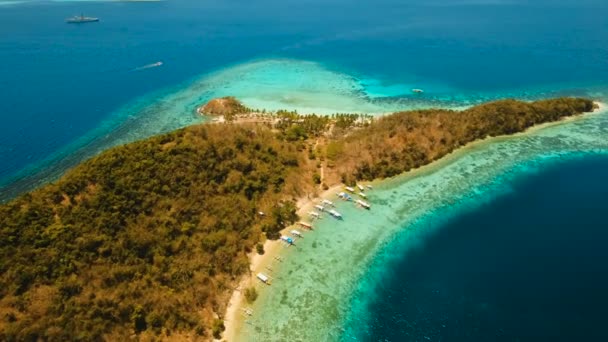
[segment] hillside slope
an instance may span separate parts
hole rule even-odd
[[[477,106],[465,111],[431,110],[398,113],[368,122],[357,122],[356,116],[339,116],[332,119],[286,115],[270,128],[265,124],[219,124],[195,126],[112,149],[76,167],[55,184],[50,184],[0,206],[0,340],[124,340],[130,337],[173,339],[210,339],[221,332],[221,316],[238,277],[249,270],[247,255],[265,238],[276,238],[279,230],[296,220],[294,199],[315,191],[323,181],[328,184],[391,176],[431,162],[467,143],[484,137],[519,132],[533,125],[591,111],[595,105],[589,100],[569,98],[526,103],[509,100]],[[322,166],[325,179],[318,177]]]

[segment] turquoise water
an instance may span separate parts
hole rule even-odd
[[[389,265],[379,266],[388,270],[369,287],[361,287],[359,295],[365,303],[363,311],[352,317],[341,340],[376,341],[419,340],[442,341],[541,341],[606,340],[608,336],[602,322],[608,299],[605,289],[608,284],[608,255],[605,247],[608,242],[604,214],[608,207],[608,185],[604,180],[608,165],[608,155],[580,154],[547,163],[539,171],[523,170],[510,182],[512,191],[500,195],[472,211],[460,213],[448,221],[431,217],[424,220],[430,228],[423,242],[405,250],[408,242],[399,239],[393,240],[390,247],[394,256]],[[444,208],[433,215],[441,218]]]
[[[598,0],[560,1],[491,0],[375,1],[214,1],[170,0],[158,2],[56,2],[52,1],[0,1],[0,201],[55,179],[71,167],[109,147],[206,120],[194,114],[197,106],[216,96],[235,95],[249,106],[270,109],[293,109],[303,113],[361,112],[379,114],[397,110],[438,106],[460,108],[503,97],[532,99],[573,94],[608,101],[607,2]],[[285,262],[271,265],[274,285],[260,289],[254,316],[239,330],[241,340],[276,341],[292,340],[311,341],[365,339],[384,336],[375,322],[380,316],[373,308],[387,294],[377,289],[393,280],[406,251],[424,247],[429,238],[466,213],[474,213],[498,198],[517,192],[514,183],[564,160],[579,161],[586,156],[607,154],[608,114],[602,113],[526,135],[477,144],[431,167],[379,184],[369,195],[373,210],[364,211],[342,202],[337,208],[346,218],[337,222],[326,216],[316,224],[318,228],[285,252]],[[101,23],[68,26],[63,19],[78,13],[101,17]],[[411,88],[424,88],[423,96],[411,94]],[[141,68],[162,60],[162,67]]]
[[[376,303],[381,302],[387,305],[386,310],[398,310],[400,298],[385,298],[382,289],[392,279],[401,274],[399,266],[407,251],[423,248],[432,234],[440,234],[441,228],[467,213],[474,213],[501,197],[514,193],[517,181],[543,171],[566,160],[582,160],[587,156],[608,156],[608,111],[579,120],[562,124],[524,135],[495,139],[468,147],[435,165],[378,184],[367,194],[373,207],[371,211],[361,210],[348,203],[340,203],[337,209],[344,214],[344,221],[336,221],[327,216],[315,224],[316,229],[297,242],[297,247],[285,251],[284,263],[270,262],[275,283],[270,287],[259,287],[260,297],[253,307],[255,314],[242,328],[241,339],[251,341],[279,341],[287,339],[303,341],[376,340],[383,334],[374,335],[373,328],[377,326],[378,312],[370,309]]]
[[[0,13],[0,139],[0,198],[5,199],[57,177],[68,168],[110,146],[204,121],[193,112],[197,105],[216,95],[235,95],[251,107],[282,108],[327,114],[344,111],[378,113],[403,109],[435,106],[461,107],[501,97],[535,98],[562,95],[603,96],[606,92],[605,82],[608,78],[605,17],[607,6],[604,1],[508,1],[362,1],[352,4],[339,0],[295,2],[265,0],[254,3],[180,0],[156,2],[24,1],[18,4],[4,1]],[[66,25],[63,20],[77,12],[100,17],[102,22],[86,25]],[[413,96],[410,88],[425,88],[425,96]],[[162,60],[162,67],[137,69]]]

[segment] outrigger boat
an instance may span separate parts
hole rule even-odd
[[[315,208],[321,211],[324,211],[325,209],[323,206],[319,205],[315,205]]]
[[[296,230],[291,230],[291,234],[297,237],[302,238],[303,238],[303,234],[300,232]]]
[[[355,191],[355,189],[351,187],[347,187],[349,186],[345,187],[346,190],[352,193],[356,192]]]
[[[415,88],[416,89],[412,89],[412,92],[417,94],[421,94],[424,93],[424,90]]]
[[[336,218],[338,219],[342,219],[342,215],[338,212],[337,211],[332,209],[332,210],[329,211],[330,215],[331,215]]]
[[[270,278],[266,275],[262,273],[258,273],[256,276],[259,280],[268,285],[272,285],[271,284]]]
[[[281,240],[288,244],[289,245],[294,245],[294,241],[291,237],[285,236],[281,236]]]
[[[358,187],[360,191],[364,191],[364,187],[362,185],[358,184],[357,183],[357,187]]]
[[[316,212],[312,211],[311,212],[310,210],[309,215],[312,217],[316,219],[319,219],[320,218],[320,214]]]
[[[352,197],[346,193],[344,192],[340,192],[339,194],[338,192],[338,197],[344,200],[348,201],[352,200]]]
[[[367,184],[366,187],[371,190],[372,188],[373,190],[373,186],[369,184]]]
[[[313,226],[311,224],[301,221],[297,223],[299,224],[297,225],[301,225],[300,226],[310,230],[314,229],[313,228]]]
[[[359,192],[358,195],[364,198],[367,198],[366,194],[362,193],[364,192]]]
[[[358,200],[355,202],[366,209],[370,209],[371,207],[371,205],[366,202],[361,200]]]
[[[333,207],[334,205],[334,203],[333,202],[326,199],[323,199],[322,202],[323,205],[328,205]]]

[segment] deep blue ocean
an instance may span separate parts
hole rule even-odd
[[[187,119],[155,128],[152,121],[137,121],[146,111],[124,110],[184,89],[200,76],[257,60],[283,58],[320,63],[328,69],[362,79],[372,79],[383,84],[423,84],[427,95],[469,105],[471,99],[492,99],[510,95],[528,99],[559,95],[582,95],[608,102],[608,0],[261,0],[170,0],[155,2],[66,2],[26,1],[15,5],[0,0],[0,202],[54,179],[79,162],[110,146],[146,137],[136,129],[141,123],[150,124],[144,134],[155,134],[201,120],[193,111],[177,112]],[[561,164],[515,182],[516,191],[455,219],[430,236],[423,248],[408,251],[394,264],[369,306],[371,328],[365,338],[371,341],[551,341],[608,340],[602,325],[608,303],[608,225],[603,214],[608,208],[608,159],[594,157]],[[81,13],[102,18],[99,24],[67,25],[64,18]],[[162,68],[137,69],[162,60]]]
[[[554,164],[539,172],[522,174],[514,182],[512,192],[502,195],[477,209],[457,216],[425,238],[423,243],[405,252],[386,267],[391,270],[376,286],[373,300],[368,304],[369,322],[366,333],[361,333],[359,340],[386,341],[608,341],[608,331],[605,327],[606,308],[608,304],[608,232],[605,214],[608,210],[608,184],[605,180],[608,169],[608,156],[588,156]]]

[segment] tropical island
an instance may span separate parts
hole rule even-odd
[[[595,105],[590,99],[560,98],[529,103],[512,100],[492,102],[460,111],[438,109],[401,112],[376,118],[358,114],[338,114],[331,116],[303,115],[287,111],[268,113],[261,119],[235,99],[216,101],[206,109],[226,118],[225,123],[194,126],[111,149],[74,168],[58,181],[26,194],[0,207],[0,339],[5,340],[124,340],[132,337],[172,339],[199,338],[205,340],[221,337],[226,306],[240,280],[250,272],[250,256],[264,253],[263,242],[280,238],[281,231],[298,221],[298,201],[340,184],[352,186],[358,181],[391,177],[430,163],[473,141],[521,132],[530,127],[593,111]],[[255,301],[255,291],[246,289],[242,294]]]

